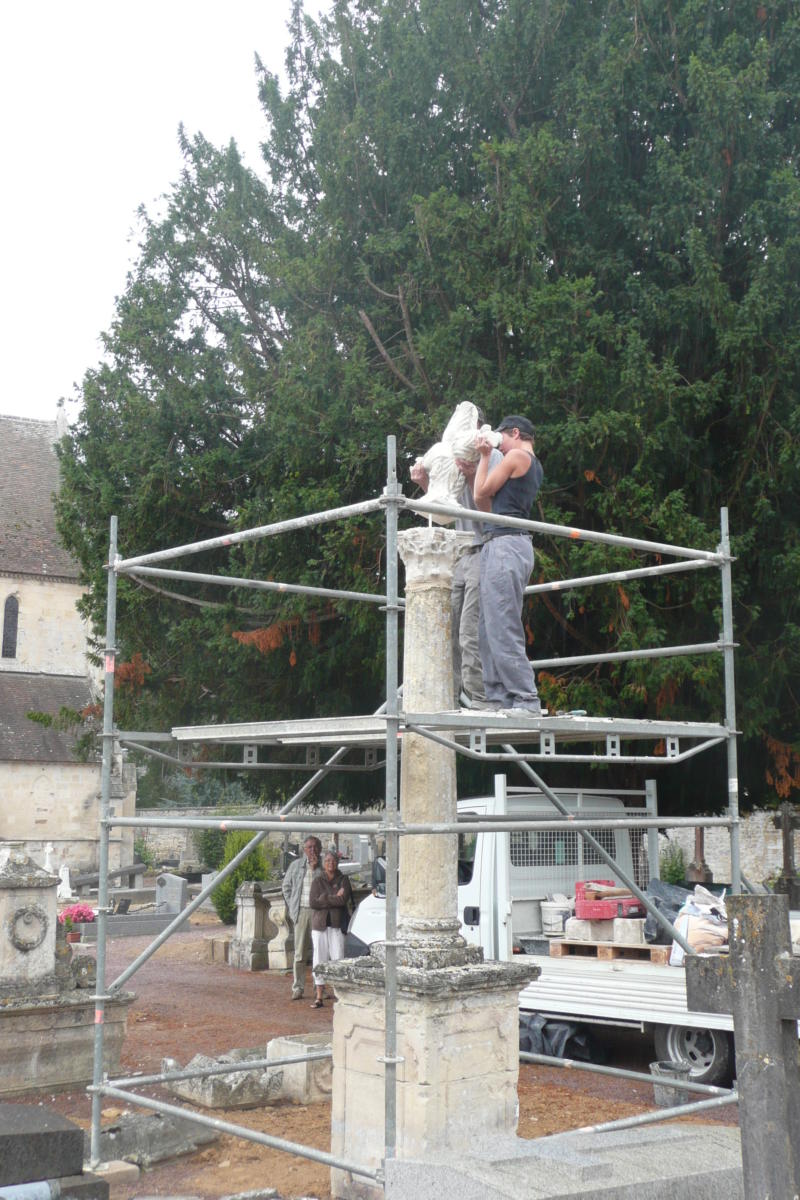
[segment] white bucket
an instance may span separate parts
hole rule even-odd
[[[562,903],[549,901],[542,901],[541,906],[542,932],[545,937],[563,936],[566,920],[572,915],[570,907],[565,907]]]

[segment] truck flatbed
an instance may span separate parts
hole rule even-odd
[[[595,1022],[642,1027],[655,1024],[699,1027],[732,1031],[733,1023],[730,1014],[688,1012],[684,968],[622,959],[607,960],[595,958],[533,955],[533,960],[541,969],[541,976],[520,993],[520,1008],[549,1015]]]

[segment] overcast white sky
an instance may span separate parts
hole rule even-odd
[[[234,136],[249,166],[257,167],[265,128],[257,97],[254,53],[273,71],[282,70],[291,0],[84,0],[24,0],[5,9],[0,57],[0,130],[5,167],[0,191],[2,379],[0,386],[0,413],[54,420],[59,397],[69,400],[86,369],[100,362],[99,333],[110,325],[115,297],[124,290],[126,272],[135,254],[135,213],[141,202],[148,206],[177,179],[182,165],[176,138],[179,123],[221,146]],[[305,10],[315,15],[328,7],[326,0],[306,0]],[[67,403],[68,419],[77,411],[75,403]]]

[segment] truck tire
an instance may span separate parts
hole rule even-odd
[[[693,1082],[719,1086],[725,1086],[731,1082],[734,1063],[733,1043],[731,1035],[727,1031],[669,1025],[659,1025],[654,1027],[654,1039],[656,1055],[659,1060],[690,1063],[690,1078]]]

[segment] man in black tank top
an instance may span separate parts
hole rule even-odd
[[[480,556],[480,649],[485,693],[490,704],[498,709],[520,711],[534,716],[542,713],[533,671],[526,653],[525,635],[521,620],[523,593],[533,567],[533,549],[528,531],[498,525],[487,526],[486,538]],[[528,520],[542,480],[543,470],[533,451],[533,426],[526,417],[513,415],[503,418],[496,430],[502,434],[502,461],[490,469],[489,456],[492,448],[486,439],[479,439],[477,444],[481,456],[472,489],[478,509]]]

